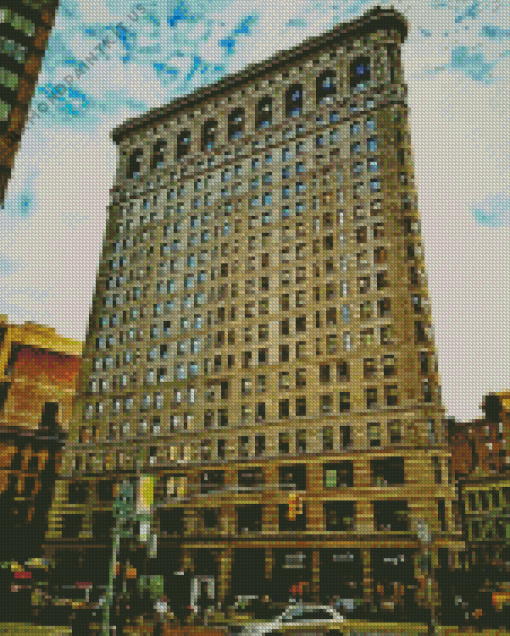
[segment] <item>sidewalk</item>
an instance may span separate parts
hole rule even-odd
[[[228,627],[209,627],[193,626],[177,627],[166,626],[164,630],[164,636],[191,636],[198,633],[201,636],[226,636],[228,632]],[[153,626],[145,625],[144,626],[134,627],[126,627],[125,632],[131,636],[146,636],[153,633]]]
[[[374,622],[352,619],[342,623],[342,635],[347,636],[380,636],[384,635],[413,636],[426,635],[428,631],[428,626],[422,623],[402,623]],[[167,626],[164,632],[165,636],[192,636],[197,633],[203,636],[228,636],[228,626],[207,627],[191,626],[175,627]],[[510,630],[496,629],[485,629],[477,631],[474,627],[440,626],[435,629],[436,636],[457,636],[471,634],[481,636],[510,636]],[[153,627],[146,625],[138,627],[128,627],[125,633],[135,636],[145,636],[153,633]]]
[[[30,623],[21,623],[18,622],[14,623],[0,623],[0,635],[5,635],[14,636],[18,634],[21,636],[63,636],[72,634],[71,627],[45,626],[37,626]]]

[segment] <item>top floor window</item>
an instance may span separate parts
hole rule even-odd
[[[370,80],[370,59],[367,57],[359,57],[351,63],[350,74],[350,89],[359,88],[366,88]]]
[[[272,99],[269,97],[263,97],[258,103],[256,109],[256,128],[261,129],[269,127],[272,123]]]
[[[302,106],[303,94],[302,85],[296,83],[287,89],[285,98],[286,104],[286,117],[295,116],[299,116],[302,110]]]
[[[164,140],[159,139],[154,145],[151,164],[151,169],[158,168],[162,168],[164,164],[164,152],[168,143]]]
[[[127,177],[131,179],[136,177],[140,175],[141,169],[141,159],[143,155],[143,151],[141,149],[137,149],[130,154],[128,169],[127,173]]]
[[[185,130],[178,134],[177,141],[177,145],[176,158],[179,159],[187,154],[188,154],[190,148],[191,142],[191,133],[189,130]]]
[[[230,140],[238,139],[242,137],[244,131],[244,127],[245,117],[244,109],[239,108],[234,110],[229,114],[228,119],[228,136]]]
[[[202,150],[212,150],[215,145],[215,141],[216,133],[218,125],[216,120],[210,120],[205,122],[203,126],[202,141]]]
[[[316,81],[316,103],[321,104],[331,102],[336,93],[335,72],[328,70],[319,75]]]

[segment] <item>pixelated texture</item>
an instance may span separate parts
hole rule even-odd
[[[204,620],[214,610],[242,610],[252,597],[270,597],[250,607],[257,613],[281,610],[290,599],[329,604],[346,616],[424,622],[431,616],[459,620],[466,597],[466,571],[480,583],[476,567],[484,559],[468,546],[481,536],[479,518],[462,535],[463,503],[450,476],[471,475],[479,465],[488,473],[482,485],[468,479],[458,490],[467,494],[472,510],[498,510],[507,497],[503,438],[507,429],[490,429],[499,442],[463,442],[453,423],[444,420],[417,202],[407,100],[400,51],[409,26],[397,12],[378,8],[349,24],[317,37],[115,128],[112,135],[120,153],[117,180],[113,189],[86,343],[78,397],[48,525],[45,554],[55,567],[54,588],[107,590],[114,573],[115,622],[140,614],[151,615],[154,601],[164,593],[179,620]],[[77,375],[75,361],[22,349],[16,352],[19,371],[60,384]],[[480,79],[490,71],[476,55],[467,59],[461,49],[452,58],[450,69]],[[486,531],[496,540],[488,562],[507,560],[504,517],[496,515]],[[249,33],[256,19],[244,19],[221,44],[229,56],[236,48],[235,36]],[[182,2],[168,25],[195,21]],[[129,57],[133,35],[117,25],[116,32]],[[119,496],[125,478],[133,480],[134,499]],[[204,65],[196,56],[188,80]],[[459,22],[477,14],[476,2]],[[505,605],[503,588],[495,604]],[[459,452],[451,458],[448,444]]]

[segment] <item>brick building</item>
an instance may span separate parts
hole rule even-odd
[[[399,53],[409,26],[396,11],[377,8],[361,17],[126,123],[113,132],[120,156],[84,353],[82,380],[46,541],[47,552],[72,576],[102,584],[107,581],[114,483],[148,473],[156,480],[154,526],[158,534],[157,557],[147,560],[144,551],[124,541],[120,556],[141,572],[163,573],[172,604],[201,602],[208,589],[221,603],[233,595],[266,593],[285,601],[292,585],[303,582],[309,598],[326,600],[333,595],[384,611],[427,605],[424,551],[431,547],[433,568],[446,550],[453,560],[463,547],[460,533],[452,524],[453,483],[448,480],[448,455],[414,180],[407,100]],[[186,599],[175,599],[174,571],[186,573]]]
[[[47,515],[51,504],[55,475],[58,471],[65,438],[71,416],[81,358],[81,343],[57,335],[54,329],[28,322],[22,325],[10,324],[5,316],[0,316],[0,519],[0,562],[17,561],[24,563],[27,559],[41,556],[42,544],[47,525]],[[4,575],[11,573],[3,569],[0,573],[0,607],[4,610],[14,607],[19,596],[10,596],[7,601],[2,595],[10,590]]]
[[[3,0],[0,10],[0,204],[2,204],[23,130],[25,126],[30,104],[37,82],[48,39],[52,29],[59,0]]]
[[[448,420],[448,441],[452,456],[451,469],[456,481],[457,491],[456,516],[462,527],[467,549],[459,573],[469,584],[464,596],[482,610],[487,620],[497,625],[507,625],[510,617],[510,392],[491,393],[484,396],[481,407],[485,417],[465,423]]]

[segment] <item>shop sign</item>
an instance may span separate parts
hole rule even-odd
[[[154,491],[154,475],[146,475],[148,474],[140,476],[138,487],[138,495],[136,509],[137,514],[149,514],[151,511],[151,506],[153,505]]]
[[[404,555],[399,555],[396,557],[384,557],[383,560],[386,563],[394,563],[392,564],[397,565],[400,563],[404,562]]]
[[[333,562],[348,562],[354,560],[354,554],[347,552],[348,553],[334,554],[332,558]]]
[[[304,569],[305,566],[304,562],[306,558],[306,555],[302,553],[293,553],[285,555],[285,562],[283,566],[284,569]]]

